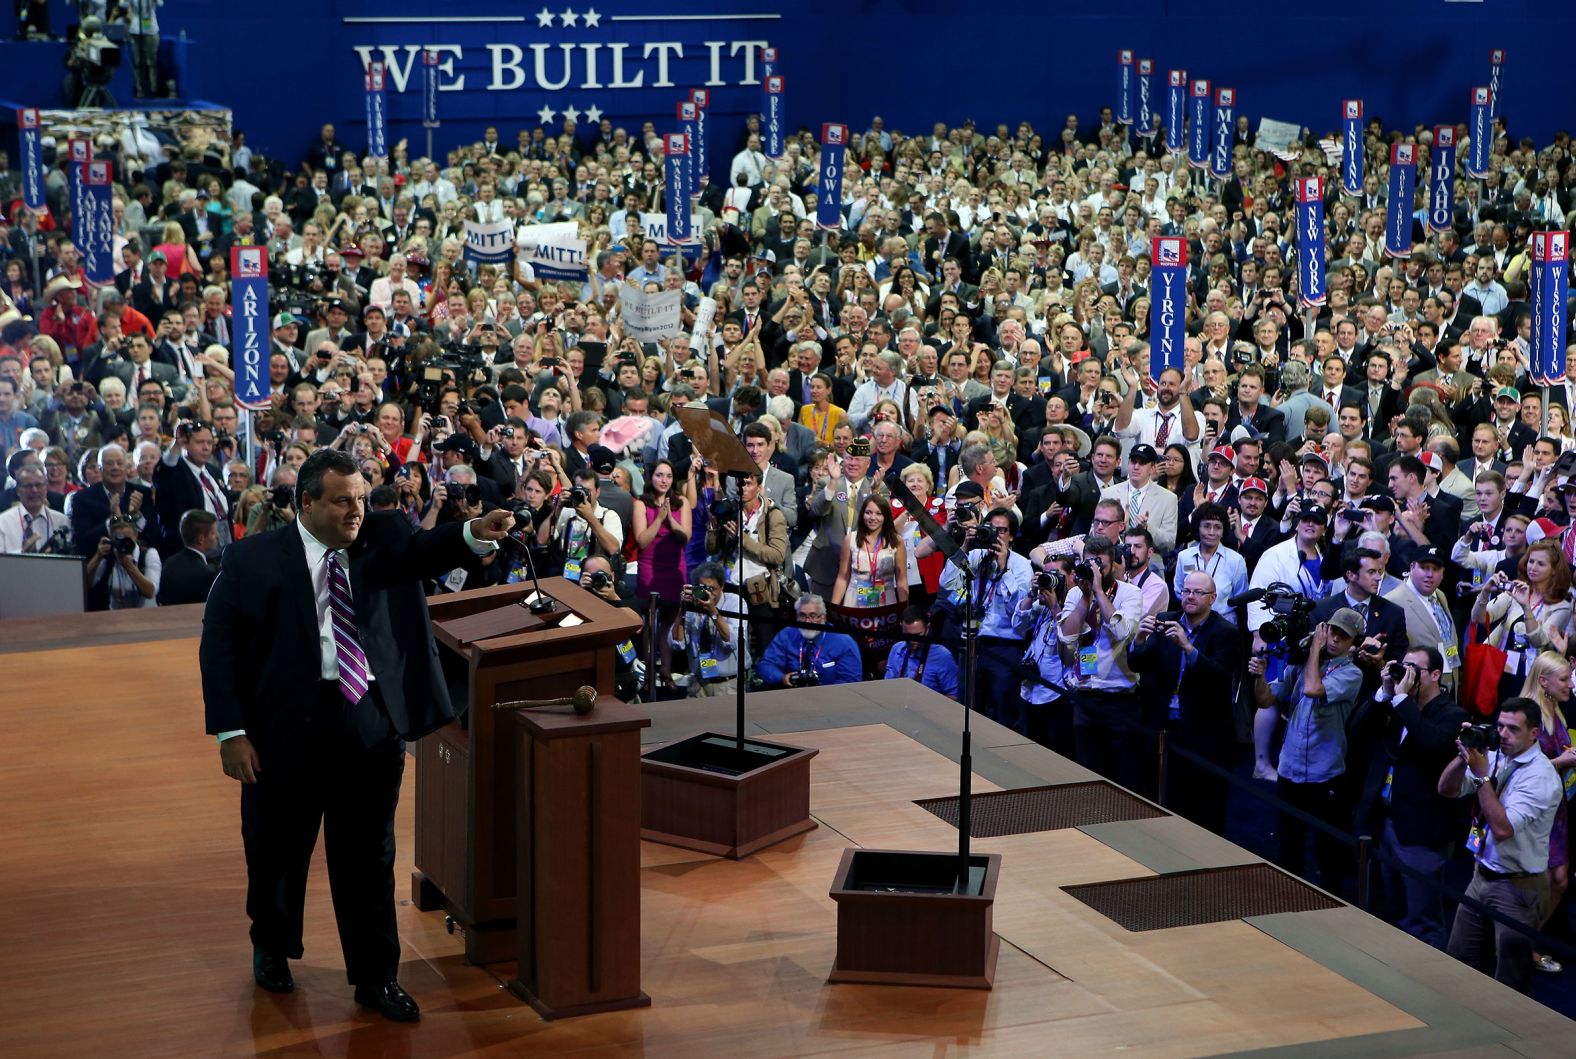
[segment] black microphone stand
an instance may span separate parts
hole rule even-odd
[[[970,850],[972,797],[972,737],[971,722],[977,697],[978,574],[967,553],[922,505],[895,472],[889,472],[885,479],[890,495],[901,503],[920,525],[935,546],[966,578],[963,611],[963,630],[965,662],[962,687],[965,713],[961,737],[958,836],[958,874],[954,893],[970,894],[975,892]],[[981,554],[981,564],[994,562],[993,554],[986,548]]]
[[[527,536],[515,529],[508,534],[510,540],[522,550],[531,577],[533,593],[530,602],[522,598],[520,605],[525,606],[533,614],[542,614],[555,612],[558,606],[557,602],[549,597],[540,589],[537,571]],[[530,522],[534,528],[537,516],[533,509]]]

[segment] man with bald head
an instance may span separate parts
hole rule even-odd
[[[1200,570],[1187,574],[1182,584],[1179,610],[1148,615],[1141,621],[1128,652],[1128,664],[1140,678],[1139,696],[1145,716],[1165,725],[1170,740],[1229,772],[1236,741],[1233,703],[1219,689],[1228,686],[1240,663],[1243,642],[1237,629],[1214,609],[1217,591],[1215,582],[1208,572]],[[1227,784],[1191,765],[1179,754],[1168,773],[1170,804],[1197,823],[1223,834]]]

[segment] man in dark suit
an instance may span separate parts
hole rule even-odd
[[[503,510],[419,532],[393,512],[366,514],[367,487],[352,456],[337,450],[319,450],[299,468],[298,517],[293,525],[245,539],[227,551],[207,603],[200,652],[207,732],[217,737],[224,773],[240,782],[255,982],[273,993],[295,988],[286,960],[302,957],[302,920],[308,871],[318,829],[325,822],[330,884],[349,979],[357,1001],[398,1022],[417,1019],[420,1009],[397,983],[399,947],[394,908],[394,816],[404,764],[404,740],[419,738],[456,718],[430,635],[423,583],[492,550],[514,522]]]
[[[1178,744],[1229,772],[1236,750],[1234,697],[1230,693],[1241,660],[1242,640],[1237,628],[1213,610],[1218,590],[1209,572],[1195,571],[1185,576],[1177,620],[1159,621],[1155,613],[1144,617],[1128,652],[1128,663],[1140,677],[1140,701],[1145,723],[1164,727]],[[1229,784],[1210,773],[1191,767],[1185,757],[1179,757],[1169,780],[1175,809],[1197,823],[1223,835]]]
[[[1265,551],[1281,539],[1278,522],[1267,510],[1268,504],[1267,482],[1257,477],[1247,477],[1237,484],[1237,507],[1232,514],[1231,525],[1225,539],[1225,545],[1241,553],[1250,572]]]
[[[194,509],[207,510],[217,518],[221,545],[229,544],[231,537],[229,526],[233,501],[224,486],[224,478],[219,466],[214,460],[214,432],[208,424],[184,422],[177,425],[175,439],[155,467],[153,479],[155,508],[162,528],[161,555],[172,555],[181,545],[178,530],[183,514]]]
[[[1265,372],[1258,364],[1248,364],[1238,373],[1236,399],[1231,404],[1226,425],[1227,437],[1241,424],[1250,428],[1268,444],[1286,440],[1286,425],[1284,415],[1269,404],[1265,390]]]
[[[1375,697],[1373,729],[1381,743],[1362,779],[1356,820],[1364,823],[1371,814],[1383,813],[1381,878],[1402,930],[1442,950],[1448,937],[1448,926],[1439,886],[1453,850],[1467,824],[1466,807],[1460,800],[1441,797],[1437,788],[1440,774],[1457,752],[1455,742],[1468,715],[1440,686],[1444,661],[1436,648],[1424,646],[1407,652],[1402,660],[1406,670],[1397,680],[1386,674]],[[1423,876],[1398,870],[1401,864]]]
[[[950,258],[961,262],[969,257],[969,242],[966,236],[949,228],[945,215],[939,211],[931,211],[925,219],[928,234],[925,240],[923,264],[931,277],[943,276],[943,262]]]
[[[164,562],[157,595],[157,605],[166,606],[204,602],[218,573],[217,564],[208,557],[218,552],[219,542],[215,516],[204,510],[191,510],[183,515],[179,529],[182,548]]]
[[[1327,622],[1340,608],[1349,607],[1364,618],[1364,631],[1354,647],[1354,657],[1364,673],[1359,700],[1372,694],[1379,684],[1379,662],[1363,649],[1368,639],[1378,640],[1382,661],[1399,661],[1407,649],[1408,643],[1405,614],[1401,607],[1377,594],[1385,575],[1384,560],[1380,553],[1369,549],[1352,547],[1349,543],[1342,552],[1340,566],[1344,589],[1320,600],[1312,613],[1311,623]]]
[[[124,514],[133,517],[138,531],[156,543],[162,539],[162,530],[157,523],[152,492],[147,486],[128,481],[132,468],[128,453],[118,445],[105,445],[100,453],[100,481],[71,494],[65,507],[72,524],[73,552],[87,558],[95,552],[111,515]]]

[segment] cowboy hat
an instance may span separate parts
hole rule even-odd
[[[80,290],[83,282],[72,276],[62,274],[51,279],[44,289],[42,296],[44,301],[49,301],[62,292],[68,290]]]

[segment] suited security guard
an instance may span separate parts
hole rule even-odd
[[[292,525],[241,540],[227,550],[206,606],[200,653],[207,731],[218,738],[224,773],[240,782],[255,981],[273,993],[293,990],[287,959],[301,958],[303,909],[308,870],[320,823],[324,826],[332,898],[347,969],[357,1002],[399,1022],[419,1018],[419,1008],[397,983],[399,948],[394,908],[394,816],[404,764],[404,740],[418,738],[453,720],[454,713],[430,635],[422,582],[495,549],[514,521],[506,510],[416,533],[395,512],[366,514],[367,486],[351,456],[336,450],[320,450],[298,470],[298,520]]]

